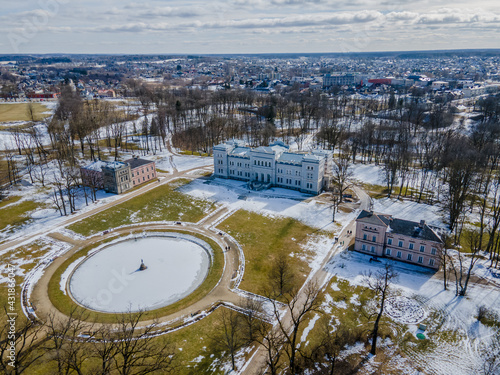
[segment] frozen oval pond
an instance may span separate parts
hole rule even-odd
[[[127,240],[104,248],[84,261],[74,272],[69,282],[69,289],[72,296],[77,302],[84,306],[97,311],[116,313],[121,312],[156,309],[173,303],[192,293],[204,280],[208,272],[210,264],[210,257],[208,252],[204,247],[209,246],[202,241],[190,236],[179,235],[179,237],[168,237],[158,236]],[[139,270],[142,258],[147,267],[144,271]]]

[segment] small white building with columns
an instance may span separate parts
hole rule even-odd
[[[279,141],[266,146],[254,148],[247,147],[242,141],[233,140],[218,145],[213,148],[214,162],[214,177],[226,178],[258,183],[269,187],[273,186],[297,190],[302,192],[317,195],[327,186],[331,177],[333,158],[333,151],[317,149],[307,153],[291,152],[288,146]]]

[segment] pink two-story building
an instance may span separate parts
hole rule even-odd
[[[438,234],[425,223],[425,221],[416,222],[394,218],[390,215],[371,212],[363,210],[358,217],[356,221],[356,229],[354,250],[376,256],[384,257],[432,268],[439,270],[443,243]]]

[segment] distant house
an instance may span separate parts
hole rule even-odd
[[[103,189],[110,193],[120,194],[134,187],[151,180],[157,178],[155,162],[134,157],[123,162],[117,161],[110,162],[97,160],[86,166],[80,168],[82,179],[84,185],[90,187],[97,189]]]
[[[30,99],[55,99],[59,97],[60,95],[60,93],[47,92],[32,92],[30,93],[26,93],[26,97]]]
[[[419,265],[435,269],[439,269],[440,265],[440,257],[443,244],[442,239],[423,220],[416,222],[394,218],[390,215],[371,212],[363,210],[356,220],[356,228],[354,250],[364,253]]]

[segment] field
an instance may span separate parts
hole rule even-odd
[[[310,267],[306,259],[309,254],[302,248],[309,242],[310,236],[315,230],[291,218],[278,218],[263,216],[256,213],[240,210],[220,224],[219,228],[230,234],[242,245],[245,256],[245,273],[239,288],[256,293],[264,293],[268,282],[268,277],[273,261],[282,254],[288,258],[296,275],[296,284],[301,286],[310,271]]]
[[[31,120],[28,115],[27,111],[28,107],[28,103],[0,103],[0,122],[28,121],[32,121]],[[32,103],[34,110],[35,117],[35,121],[39,121],[49,116],[48,112],[50,111],[46,106],[40,103]]]
[[[13,200],[9,201],[5,201],[5,205],[2,205],[0,209],[0,230],[5,230],[6,228],[13,229],[21,226],[26,223],[30,220],[30,213],[37,209],[42,207],[44,204],[37,202],[28,200],[17,203],[14,202],[18,199],[14,198]]]
[[[133,198],[112,208],[106,210],[83,220],[77,222],[69,226],[68,229],[80,234],[87,236],[106,230],[120,226],[136,223],[155,221],[176,221],[197,222],[216,206],[213,203],[199,199],[193,199],[177,191],[175,189],[189,180],[178,180],[176,181],[159,187],[139,196]]]

